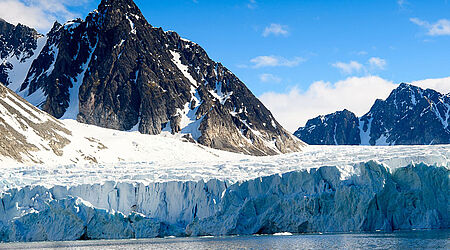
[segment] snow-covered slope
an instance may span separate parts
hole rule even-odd
[[[164,161],[171,162],[172,158],[190,160],[212,159],[222,157],[232,158],[237,154],[234,154],[212,149],[196,144],[190,143],[178,136],[174,136],[169,133],[155,136],[149,135],[143,135],[137,132],[123,132],[79,123],[73,120],[58,120],[30,104],[8,88],[0,84],[0,166],[4,169],[13,166],[32,166],[36,164],[41,164],[47,167],[74,164],[82,164],[101,163],[105,164],[125,162],[158,161]],[[176,155],[169,153],[176,147]]]
[[[307,146],[305,152],[266,157],[255,157],[215,150],[196,144],[183,141],[170,135],[165,136],[143,136],[135,132],[120,132],[113,130],[107,130],[92,126],[76,124],[80,126],[79,130],[73,130],[74,136],[83,135],[78,143],[74,139],[64,150],[67,159],[55,156],[53,161],[46,160],[47,164],[1,164],[0,174],[4,177],[0,184],[0,191],[12,188],[22,188],[26,186],[40,185],[50,188],[57,185],[70,186],[85,184],[90,185],[99,184],[109,181],[131,183],[142,183],[146,184],[158,182],[183,181],[195,181],[216,179],[232,183],[245,181],[265,176],[287,173],[293,171],[301,171],[324,166],[336,166],[344,176],[349,176],[354,173],[353,165],[373,160],[386,165],[392,170],[406,166],[411,163],[422,163],[447,167],[449,163],[450,153],[450,146],[401,146],[389,147],[349,146]],[[69,162],[72,160],[81,160],[77,163]]]
[[[49,162],[44,160],[63,155],[62,149],[70,142],[71,133],[62,123],[25,101],[16,94],[0,83],[0,163],[10,162],[15,163],[38,163]]]
[[[19,92],[20,86],[25,79],[32,63],[36,59],[46,42],[47,38],[31,28],[25,26],[21,24],[13,25],[0,18],[0,82],[6,85],[14,91]]]

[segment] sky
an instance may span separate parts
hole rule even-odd
[[[346,108],[360,115],[366,113],[377,98],[385,99],[400,82],[408,82],[426,88],[433,88],[443,93],[450,93],[450,2],[446,0],[332,0],[265,0],[134,0],[152,26],[175,31],[185,38],[200,44],[213,60],[221,62],[241,79],[258,98],[269,108],[280,123],[291,132],[304,125],[308,119]],[[20,22],[35,28],[45,34],[55,19],[61,22],[77,17],[84,17],[99,4],[100,0],[0,0],[0,17],[13,23]]]

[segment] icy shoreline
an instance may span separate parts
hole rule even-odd
[[[271,175],[233,183],[225,180],[211,179],[207,181],[171,181],[159,183],[131,183],[107,181],[102,184],[87,184],[46,188],[40,186],[3,190],[0,201],[0,241],[31,241],[93,239],[143,238],[171,236],[223,235],[290,232],[294,233],[315,232],[383,231],[421,229],[449,228],[448,199],[450,195],[448,166],[439,167],[422,164],[411,165],[390,170],[381,164],[371,161],[361,164],[355,164],[347,174],[337,167],[322,167]]]

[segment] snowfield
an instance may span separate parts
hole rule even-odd
[[[277,156],[257,157],[220,151],[189,142],[178,136],[167,133],[160,135],[142,135],[137,132],[121,132],[78,123],[72,120],[63,120],[62,124],[72,133],[65,135],[70,143],[64,147],[62,156],[33,152],[33,159],[47,164],[19,163],[2,157],[0,175],[0,241],[22,241],[100,239],[232,234],[371,231],[380,230],[448,228],[450,224],[448,200],[450,196],[449,175],[450,145],[373,147],[363,146],[306,146],[302,152]]]
[[[303,171],[324,166],[337,166],[344,180],[355,173],[354,166],[360,163],[364,163],[372,160],[383,164],[391,170],[406,166],[412,163],[422,163],[449,168],[450,156],[450,145],[377,147],[363,146],[307,146],[303,152],[276,156],[258,157],[232,153],[212,149],[201,145],[183,141],[168,134],[160,136],[142,135],[137,132],[124,132],[108,130],[110,136],[99,138],[99,130],[106,130],[88,125],[80,124],[79,126],[89,128],[89,139],[84,147],[75,143],[66,146],[65,152],[74,153],[69,159],[81,159],[81,163],[70,163],[64,158],[60,164],[56,159],[45,165],[39,165],[5,164],[0,170],[0,191],[28,186],[38,185],[50,188],[57,185],[68,186],[74,186],[82,184],[100,184],[110,181],[116,182],[133,183],[137,182],[145,184],[174,181],[205,181],[216,179],[230,183],[241,182],[265,176],[287,173],[293,171]],[[101,163],[93,163],[85,160],[95,159]],[[99,149],[97,142],[101,144],[106,149]],[[79,148],[83,148],[80,154]]]
[[[335,166],[340,170],[343,180],[355,173],[354,166],[360,163],[375,161],[383,164],[391,170],[413,163],[422,163],[449,168],[450,150],[450,145],[377,147],[365,146],[309,146],[304,148],[302,152],[275,156],[258,157],[221,151],[185,141],[179,136],[164,133],[160,135],[144,135],[137,132],[123,132],[79,123],[73,120],[62,120],[63,124],[73,133],[68,139],[72,142],[64,148],[63,156],[57,156],[45,154],[40,160],[48,164],[18,163],[4,157],[0,174],[0,191],[15,188],[22,188],[26,186],[41,185],[49,188],[56,185],[69,186],[74,186],[82,184],[100,184],[109,181],[131,183],[137,182],[146,184],[158,182],[179,181],[193,181],[217,179],[231,183],[246,181],[264,176],[287,173],[293,171],[301,171],[324,166]]]

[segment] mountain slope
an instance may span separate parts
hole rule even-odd
[[[14,25],[8,23],[0,18],[0,81],[15,91],[19,88],[21,83],[23,82],[34,59],[35,59],[46,42],[46,38],[35,30],[20,24]]]
[[[309,144],[320,145],[396,145],[407,145],[450,144],[450,130],[449,126],[450,118],[450,94],[442,94],[430,89],[425,90],[409,84],[402,83],[394,90],[386,100],[377,100],[369,112],[360,118],[356,118],[354,114],[348,111],[337,112],[326,116],[322,116],[308,121],[305,127],[301,127],[295,133],[295,135]],[[337,140],[329,139],[331,138],[338,138]]]
[[[69,139],[71,132],[60,122],[27,102],[0,83],[0,154],[1,158],[0,162],[10,159],[16,162],[29,163],[44,163],[35,155],[46,155],[50,157],[62,156],[63,152],[62,150],[66,145],[70,143]]]
[[[209,160],[216,161],[220,159],[225,160],[238,159],[244,155],[221,151],[202,146],[196,143],[191,143],[179,136],[175,136],[165,132],[161,135],[146,135],[135,132],[128,132],[102,128],[97,126],[83,124],[73,120],[58,120],[32,105],[2,84],[0,84],[0,164],[4,171],[2,175],[9,175],[12,180],[21,174],[12,174],[13,166],[27,167],[32,166],[39,172],[36,176],[43,176],[51,166],[58,168],[63,165],[77,164],[91,166],[96,163],[109,164],[120,164],[124,162],[145,162],[157,161],[163,164],[172,165],[180,161],[188,161]],[[176,157],[172,156],[176,150]],[[40,164],[43,168],[36,168]],[[86,175],[82,175],[84,179]]]
[[[132,0],[103,0],[97,10],[90,13],[85,20],[77,19],[63,25],[56,23],[47,36],[47,42],[38,57],[34,60],[20,89],[25,98],[57,118],[67,118],[107,128],[122,130],[137,130],[145,134],[158,134],[164,131],[183,134],[202,144],[213,148],[255,155],[269,155],[299,151],[304,144],[284,129],[264,106],[237,77],[222,65],[210,59],[207,54],[199,45],[181,38],[174,32],[165,32],[160,28],[155,28],[150,25]]]

